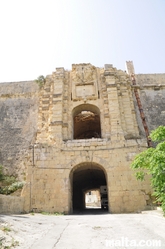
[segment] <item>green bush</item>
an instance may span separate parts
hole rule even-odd
[[[15,182],[10,185],[3,187],[0,188],[0,194],[3,194],[8,195],[15,192],[16,190],[21,189],[23,188],[24,184],[24,182]]]
[[[24,185],[24,182],[21,182],[17,181],[16,177],[12,175],[5,175],[3,172],[3,167],[4,166],[0,165],[0,180],[1,184],[0,189],[0,194],[3,194],[8,195],[14,192],[19,189],[22,189]]]
[[[152,185],[154,191],[153,195],[156,197],[156,201],[161,204],[164,214],[165,216],[165,126],[161,126],[156,129],[152,131],[150,136],[153,142],[157,143],[157,144],[155,148],[149,148],[146,150],[137,155],[131,165],[132,169],[136,170],[136,178],[139,180],[144,180],[145,176],[147,173],[151,175],[151,187]]]
[[[40,75],[35,81],[39,86],[41,89],[43,87],[46,81],[44,76],[42,75]]]

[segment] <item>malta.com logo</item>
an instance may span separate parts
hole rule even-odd
[[[161,247],[161,240],[140,240],[138,241],[134,240],[130,240],[126,237],[121,237],[120,239],[116,240],[113,239],[109,240],[105,240],[105,246],[108,247],[124,247],[122,248],[133,247],[139,248],[141,247],[146,248],[144,249],[151,247],[149,248],[153,248],[155,249]]]

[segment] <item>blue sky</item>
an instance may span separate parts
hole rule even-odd
[[[31,80],[35,79],[40,75],[52,74],[56,67],[63,67],[70,70],[73,63],[90,63],[98,67],[102,67],[106,64],[113,64],[116,68],[125,70],[125,61],[129,60],[133,60],[136,73],[165,73],[165,0],[0,0],[0,82]]]

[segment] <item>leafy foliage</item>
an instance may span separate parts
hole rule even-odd
[[[23,188],[24,184],[24,182],[15,182],[10,185],[3,187],[0,188],[0,194],[3,194],[8,195],[15,192],[16,190],[21,189]]]
[[[151,184],[154,190],[154,196],[156,197],[157,201],[161,203],[164,214],[165,214],[165,126],[159,126],[158,128],[151,132],[151,133],[150,137],[153,141],[158,143],[156,147],[154,148],[150,148],[142,152],[138,155],[135,158],[131,165],[131,169],[137,170],[135,174],[137,179],[140,180],[144,180],[146,174],[150,174],[152,176],[151,179]]]
[[[40,89],[43,87],[46,81],[45,77],[42,75],[41,75],[35,80],[38,85],[39,85]]]
[[[21,182],[17,181],[16,177],[11,175],[12,176],[8,175],[5,175],[3,172],[3,168],[1,164],[0,167],[0,194],[3,194],[8,195],[14,192],[19,189],[22,189],[24,185],[24,182]]]

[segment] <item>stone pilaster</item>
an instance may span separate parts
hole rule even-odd
[[[64,81],[65,73],[64,68],[56,68],[56,72],[53,75],[53,88],[52,105],[51,110],[50,121],[49,132],[56,142],[57,138],[58,140],[62,140],[62,135],[63,117],[63,95]]]
[[[111,133],[111,140],[122,140],[120,139],[124,140],[123,129],[122,131],[121,122],[120,114],[119,103],[117,91],[117,88],[115,84],[112,86],[111,84],[111,87],[107,87],[108,96],[108,100],[110,115]]]

